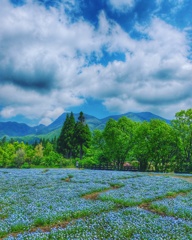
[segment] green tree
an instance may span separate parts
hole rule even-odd
[[[81,160],[83,156],[84,152],[85,154],[86,147],[87,149],[90,145],[91,141],[91,133],[87,124],[85,124],[85,118],[83,112],[80,112],[78,119],[78,120],[75,125],[74,132],[74,144],[76,145],[78,152],[79,150],[79,156]]]
[[[149,123],[145,121],[144,121],[137,126],[134,137],[134,142],[133,151],[132,153],[134,158],[139,162],[139,165],[140,171],[145,171],[149,168],[148,167],[150,156],[150,148],[149,143],[150,145],[149,138]]]
[[[173,162],[175,158],[175,153],[176,147],[175,140],[173,136],[173,131],[172,127],[165,122],[161,120],[157,119],[152,119],[149,123],[149,129],[147,137],[149,149],[149,156],[150,164],[152,164],[155,169],[155,171],[167,171],[172,168]]]
[[[59,154],[55,152],[53,148],[53,144],[52,144],[48,141],[47,141],[43,150],[43,156],[41,160],[41,165],[48,167],[53,167],[57,165],[57,159]]]
[[[14,161],[16,150],[14,144],[8,143],[4,145],[5,153],[4,158],[5,156],[6,162],[6,167],[10,168],[15,167],[15,163]]]
[[[172,121],[172,125],[178,138],[179,143],[178,145],[179,155],[177,158],[177,171],[192,171],[192,107],[191,109],[185,110],[180,110],[182,111],[176,113],[175,116],[175,120]]]
[[[15,166],[18,168],[20,168],[25,161],[25,150],[22,148],[20,148],[16,151],[14,161],[15,162]]]
[[[4,144],[5,144],[7,140],[6,136],[4,136],[1,141],[3,145]]]
[[[92,145],[92,150],[94,158],[94,160],[100,164],[108,165],[106,164],[110,163],[110,159],[108,159],[106,154],[104,154],[105,146],[105,138],[104,140],[103,132],[100,130],[96,129],[93,131],[92,138],[92,142],[91,147]]]
[[[34,149],[33,145],[27,145],[27,147],[25,151],[26,156],[25,159],[25,164],[29,169],[31,165],[34,157],[35,152]]]
[[[107,157],[109,159],[114,163],[117,169],[120,169],[125,161],[129,153],[132,149],[134,144],[133,140],[135,128],[137,123],[134,122],[126,117],[122,117],[117,121],[110,119],[107,123],[103,133],[104,138],[105,142],[105,146],[104,153]]]
[[[44,156],[48,156],[53,150],[53,145],[49,142],[47,142],[43,150],[43,154]]]
[[[53,146],[54,151],[57,151],[57,137],[55,135],[55,137],[50,140],[52,141],[50,141]]]
[[[64,123],[59,137],[57,141],[57,151],[67,158],[71,158],[73,154],[74,146],[74,135],[75,121],[73,113],[71,113],[70,116],[67,113],[66,119]]]
[[[95,149],[98,149],[103,151],[104,150],[105,142],[104,138],[103,133],[101,130],[95,129],[93,132],[92,140],[92,144]]]
[[[7,161],[6,157],[6,153],[3,147],[0,145],[0,168],[5,167],[6,167],[6,159]]]
[[[43,157],[43,148],[42,143],[40,143],[36,145],[34,150],[34,154],[32,163],[35,165],[39,165]]]

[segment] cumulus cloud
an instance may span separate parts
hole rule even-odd
[[[156,109],[155,112],[159,109],[159,113],[165,115],[164,110],[162,106],[173,106],[173,104],[180,104],[184,101],[191,98],[192,94],[191,90],[192,84],[191,78],[192,74],[192,65],[187,57],[188,53],[188,47],[185,32],[181,32],[159,19],[155,18],[147,28],[140,29],[144,33],[149,37],[140,41],[131,39],[124,33],[121,35],[127,40],[124,49],[126,56],[126,61],[114,61],[105,66],[97,65],[86,68],[82,74],[82,78],[90,79],[92,87],[88,89],[84,88],[84,94],[86,95],[90,94],[95,97],[99,97],[104,99],[104,104],[110,111],[121,112],[129,111],[132,109],[144,109],[148,110],[152,109]],[[166,116],[173,117],[175,112],[175,108]],[[191,107],[188,102],[185,107],[186,108]],[[121,36],[120,31],[118,36]]]
[[[63,94],[63,89],[57,90],[52,91],[49,95],[43,95],[38,92],[34,91],[27,91],[16,86],[12,85],[3,85],[0,89],[0,101],[3,106],[0,112],[0,116],[6,119],[17,116],[22,114],[27,118],[37,120],[41,118],[40,123],[46,124],[50,123],[62,114],[68,107],[73,106],[77,106],[82,104],[83,100],[78,98],[79,97],[74,96],[72,92],[64,92]]]
[[[75,21],[70,20],[70,15],[66,13],[76,1],[68,0],[62,2],[68,6],[62,5],[56,8],[51,6],[48,8],[33,1],[29,1],[20,6],[14,6],[6,0],[2,0],[2,8],[0,8],[0,100],[1,104],[0,117],[9,118],[21,114],[30,119],[37,118],[42,123],[49,124],[63,112],[70,107],[79,106],[86,102],[86,98],[93,98],[102,101],[109,111],[119,112],[123,113],[129,111],[149,111],[172,118],[176,111],[191,107],[192,94],[190,90],[192,86],[192,64],[188,57],[189,53],[189,43],[186,32],[179,30],[157,17],[153,17],[150,24],[140,25],[137,22],[133,28],[143,37],[139,38],[134,38],[114,20],[108,18],[104,10],[99,13],[97,27],[81,17]],[[110,5],[120,12],[122,8],[133,8],[135,1],[127,0],[117,1],[109,0]],[[112,57],[106,64],[101,64],[106,54],[110,57],[117,53],[123,55],[124,59],[118,60]]]
[[[0,113],[0,115],[4,118],[9,118],[15,116],[15,112],[14,114],[15,109],[12,107],[5,107]]]
[[[84,59],[78,59],[78,55],[86,55],[95,50],[96,52],[100,47],[99,42],[92,41],[94,36],[93,27],[83,21],[81,21],[71,24],[69,22],[66,15],[61,15],[59,10],[54,8],[48,9],[35,3],[31,3],[15,8],[8,1],[3,1],[3,6],[0,10],[1,21],[0,34],[1,35],[0,42],[1,49],[0,58],[0,77],[1,81],[12,83],[26,89],[33,89],[42,93],[60,87],[59,83],[65,81],[67,82],[69,70],[73,64],[78,68],[84,63]],[[78,60],[78,67],[76,64]]]

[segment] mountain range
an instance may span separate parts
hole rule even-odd
[[[37,126],[31,127],[24,123],[12,122],[0,122],[0,138],[4,137],[5,136],[8,138],[13,138],[19,140],[27,141],[29,142],[33,142],[42,138],[52,138],[59,135],[60,132],[64,122],[66,118],[67,113],[63,113],[63,114],[59,116],[56,120],[49,125],[48,126],[42,125],[43,124]],[[103,130],[107,122],[110,118],[117,120],[123,116],[125,116],[134,121],[140,122],[145,121],[149,121],[152,119],[158,119],[166,121],[168,123],[170,123],[170,120],[168,120],[152,113],[148,112],[144,112],[136,113],[129,112],[124,114],[119,115],[109,116],[102,119],[99,119],[93,116],[84,113],[85,119],[91,131],[95,130],[93,129],[98,129]],[[74,113],[75,120],[77,121],[79,115],[78,113]]]

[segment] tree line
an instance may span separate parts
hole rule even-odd
[[[42,167],[74,167],[75,163],[78,159],[82,159],[85,152],[85,148],[87,148],[90,146],[91,138],[91,133],[88,126],[85,122],[85,118],[83,112],[80,112],[79,117],[76,123],[74,118],[73,113],[67,115],[66,119],[64,123],[59,137],[51,140],[47,139],[41,139],[39,142],[35,140],[34,144],[30,144],[22,142],[14,141],[14,139],[7,141],[5,136],[0,140],[0,168],[19,168]]]
[[[167,124],[164,120],[153,119],[149,122],[135,122],[125,117],[120,118],[118,121],[111,119],[106,124],[104,131],[95,130],[93,134],[93,142],[92,146],[94,155],[92,155],[92,160],[98,164],[108,163],[115,165],[116,169],[120,169],[125,162],[129,162],[131,165],[136,166],[142,171],[152,171],[169,172],[173,171],[178,172],[192,172],[192,109],[183,110],[175,114],[175,119],[171,121],[171,124]]]
[[[7,142],[5,136],[0,142],[0,167],[3,168],[19,168],[42,167],[64,167],[70,164],[68,160],[63,158],[63,156],[56,151],[55,142],[55,140],[50,141],[48,140],[41,140],[40,142],[29,145],[29,144],[12,140]]]
[[[115,169],[120,169],[126,161],[131,165],[137,167],[142,171],[152,171],[169,172],[173,171],[180,172],[192,172],[192,109],[187,110],[182,110],[175,114],[175,119],[169,124],[162,120],[154,119],[148,122],[134,122],[126,117],[122,117],[117,121],[113,119],[109,119],[103,131],[95,130],[91,133],[85,119],[83,112],[80,112],[78,120],[76,123],[72,113],[67,115],[60,133],[59,137],[52,140],[42,140],[38,143],[31,145],[12,141],[8,142],[3,138],[0,143],[0,167],[29,167],[33,166],[58,167],[74,166],[77,159],[82,166],[91,166],[95,164],[105,165],[109,164],[114,166]]]

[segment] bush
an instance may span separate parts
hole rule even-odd
[[[87,158],[83,158],[80,162],[79,160],[79,164],[83,166],[87,166],[90,167],[90,166],[99,164],[99,162],[92,157],[85,157]]]
[[[23,164],[22,164],[21,168],[26,169],[30,168],[30,164],[26,162]]]
[[[135,167],[139,168],[139,162],[135,160],[131,162],[131,164],[134,168]]]

